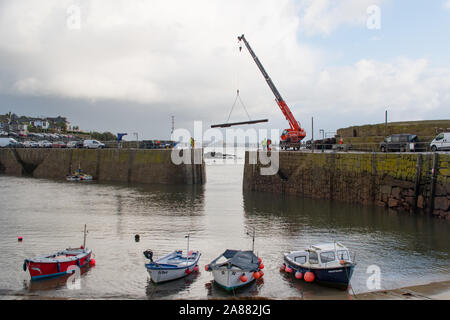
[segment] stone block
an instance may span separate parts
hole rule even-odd
[[[410,196],[406,196],[408,197],[405,197],[405,200],[408,205],[413,206],[415,205],[415,198]]]
[[[421,195],[419,195],[417,201],[417,207],[423,209],[425,205],[425,201],[423,196]]]
[[[448,197],[436,197],[434,200],[434,206],[435,210],[439,210],[448,211],[449,206],[449,202],[447,198]]]
[[[390,195],[391,193],[392,187],[389,185],[382,185],[380,188],[380,193]]]
[[[392,187],[392,191],[391,194],[394,198],[399,199],[401,198],[400,194],[402,190],[402,189],[398,187],[394,187],[393,189]]]
[[[389,208],[397,207],[399,205],[399,201],[398,200],[393,198],[389,198],[388,205]]]

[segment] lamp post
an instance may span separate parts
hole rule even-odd
[[[138,134],[139,133],[135,132],[132,134],[136,136],[136,145],[137,149],[139,149],[139,145]]]
[[[323,153],[324,151],[324,129],[319,129],[319,133],[322,132],[322,140],[321,149]]]

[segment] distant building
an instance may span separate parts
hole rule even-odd
[[[36,128],[43,129],[47,129],[50,127],[50,123],[46,119],[42,119],[37,118],[29,120],[29,124],[34,127]]]
[[[77,132],[79,129],[78,125],[71,128],[70,122],[69,122],[66,117],[59,116],[57,117],[34,117],[20,116],[10,112],[4,115],[0,115],[0,129],[3,131],[11,131],[19,133],[26,134],[29,128],[31,129],[46,130],[56,132],[69,131],[76,128]]]
[[[68,118],[64,117],[59,116],[57,117],[49,117],[45,118],[50,122],[50,128],[53,129],[59,130],[63,129],[66,130],[70,130],[70,122],[66,119]]]

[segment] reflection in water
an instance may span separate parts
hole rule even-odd
[[[185,277],[167,282],[157,284],[151,281],[150,278],[147,280],[146,293],[148,299],[167,299],[171,296],[175,296],[183,292],[188,292],[191,286],[199,277],[199,272],[195,272]]]
[[[383,288],[389,288],[410,285],[412,279],[437,279],[439,274],[448,279],[450,274],[448,263],[450,248],[450,227],[447,221],[443,221],[424,216],[405,213],[396,213],[378,207],[354,205],[336,201],[325,201],[306,198],[252,192],[244,194],[245,225],[256,227],[260,234],[260,242],[267,238],[272,240],[265,245],[266,250],[270,252],[269,257],[274,263],[282,264],[282,253],[302,249],[317,243],[338,241],[348,246],[356,255],[357,266],[352,282],[355,291],[367,291],[366,282],[367,277],[366,268],[370,265],[377,265],[382,269]],[[283,275],[283,280],[294,286],[300,286],[302,291],[307,294],[306,288],[313,288],[308,284]],[[271,248],[278,250],[271,252]]]
[[[23,285],[24,285],[24,289],[31,293],[35,293],[41,291],[59,290],[60,289],[67,288],[67,284],[69,279],[73,274],[67,274],[67,275],[46,279],[37,280],[33,281],[29,280],[24,280]],[[80,275],[81,277],[88,272],[93,267],[87,266],[80,269]]]
[[[367,291],[368,265],[378,265],[381,269],[382,289],[386,289],[450,279],[450,222],[407,213],[391,213],[383,208],[353,205],[334,201],[315,200],[269,194],[242,193],[242,166],[207,165],[208,183],[204,186],[129,186],[125,184],[71,183],[37,179],[0,176],[0,249],[2,253],[0,269],[8,271],[0,273],[0,295],[33,295],[61,298],[199,299],[234,296],[216,285],[210,272],[201,272],[170,283],[155,285],[150,282],[145,264],[148,260],[141,254],[147,249],[153,249],[156,258],[178,249],[186,250],[185,234],[190,233],[190,248],[201,251],[200,270],[226,249],[249,250],[252,246],[252,239],[246,232],[256,229],[255,248],[256,254],[261,257],[265,266],[263,279],[235,292],[236,297],[252,296],[285,299],[321,299],[330,298],[349,299],[349,293],[304,282],[279,271],[284,252],[302,248],[314,243],[337,240],[343,243],[356,253],[358,263],[351,283],[356,293]],[[30,283],[28,274],[22,271],[23,259],[82,244],[84,223],[88,228],[87,245],[95,254],[96,266],[81,276],[81,290],[69,290],[62,279]],[[24,237],[22,242],[16,241],[19,235]],[[134,241],[137,233],[141,241]]]
[[[227,291],[213,280],[204,284],[206,289],[208,298],[217,298],[217,297],[221,298],[238,297],[236,298],[243,297],[255,297],[259,295],[264,284],[264,280],[265,279],[261,278],[254,281],[249,284],[231,291]]]

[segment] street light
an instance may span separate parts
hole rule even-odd
[[[138,134],[139,133],[135,132],[132,134],[136,136],[136,143],[137,149],[139,149],[139,145]]]

